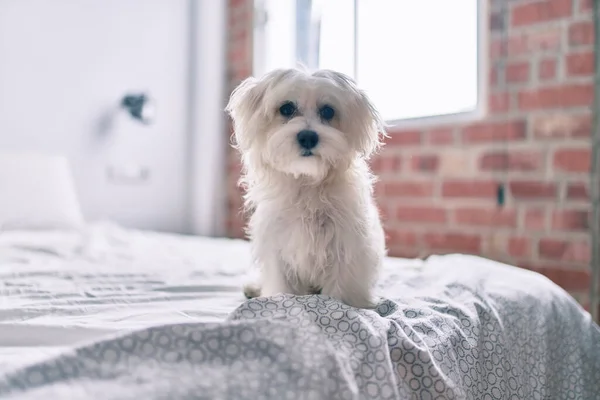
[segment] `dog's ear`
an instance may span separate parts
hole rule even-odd
[[[358,114],[365,116],[366,120],[363,120],[363,128],[365,135],[361,137],[361,147],[363,155],[367,160],[373,154],[377,152],[383,145],[383,140],[387,137],[386,128],[387,126],[381,115],[371,100],[365,92],[357,88],[358,94],[359,109],[362,111]]]
[[[256,90],[258,83],[258,79],[253,77],[248,77],[239,84],[232,92],[228,103],[226,107],[226,110],[232,118],[234,122],[239,119],[244,117],[244,114],[255,111],[260,103],[261,97],[260,91]]]
[[[264,91],[259,89],[259,79],[250,76],[240,83],[232,92],[228,103],[225,110],[232,118],[234,130],[233,143],[234,146],[242,149],[249,145],[246,130],[249,128],[252,117],[257,111],[262,101],[264,95]]]
[[[349,102],[349,114],[353,120],[353,126],[359,129],[356,139],[358,143],[357,146],[361,154],[367,159],[383,145],[383,138],[387,137],[386,130],[386,124],[375,106],[367,94],[359,88],[352,78],[340,72],[329,70],[320,70],[314,75],[329,79],[349,94],[348,98]]]

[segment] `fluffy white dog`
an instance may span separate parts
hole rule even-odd
[[[373,199],[373,180],[367,162],[368,157],[380,147],[385,126],[378,112],[366,95],[344,74],[328,70],[320,70],[313,73],[297,69],[283,69],[270,72],[260,79],[248,78],[233,91],[227,109],[234,123],[234,144],[241,153],[243,164],[242,185],[246,188],[245,207],[251,214],[248,231],[252,244],[254,262],[261,267],[261,281],[259,286],[248,285],[243,289],[247,297],[269,296],[279,293],[302,295],[321,293],[338,299],[354,307],[369,308],[374,306],[373,285],[386,252],[380,217]]]

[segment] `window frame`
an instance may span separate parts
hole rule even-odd
[[[431,115],[420,117],[385,120],[389,130],[398,130],[414,128],[425,128],[434,126],[465,123],[477,121],[482,119],[488,114],[489,70],[489,0],[477,0],[477,104],[474,110],[449,114]],[[264,0],[254,0],[253,5],[252,48],[253,52],[252,61],[252,70],[254,74],[262,74],[266,72],[264,66],[266,46],[266,36],[265,29],[267,12],[264,7]],[[360,27],[354,29],[354,74],[356,77],[357,65],[357,38]],[[358,7],[358,0],[353,0],[354,7],[355,23]]]

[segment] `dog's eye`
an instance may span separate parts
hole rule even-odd
[[[321,107],[319,111],[319,114],[322,119],[326,121],[330,121],[334,117],[335,113],[335,110],[330,106],[326,105],[322,107]]]
[[[287,102],[282,105],[279,109],[280,114],[285,117],[290,117],[294,115],[297,109],[296,108],[295,104],[291,102]]]

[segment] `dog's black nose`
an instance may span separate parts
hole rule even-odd
[[[318,143],[319,139],[318,135],[315,131],[309,130],[302,130],[297,134],[297,138],[298,142],[303,149],[310,150],[314,148]]]

